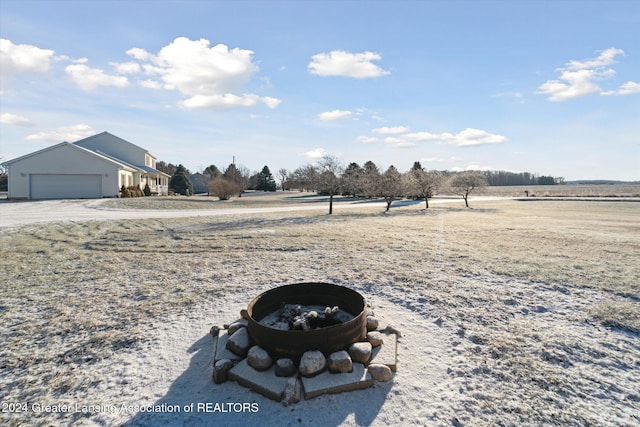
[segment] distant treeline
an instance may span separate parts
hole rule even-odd
[[[484,171],[484,174],[490,186],[511,186],[534,185],[550,185],[563,184],[565,179],[561,177],[545,176],[541,176],[527,172],[492,171]]]
[[[569,185],[636,185],[640,184],[640,181],[631,181],[609,180],[576,180],[574,181],[566,181],[565,183]]]

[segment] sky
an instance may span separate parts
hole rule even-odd
[[[213,164],[223,170],[233,161],[253,172],[267,165],[274,174],[282,168],[291,171],[330,154],[345,164],[372,161],[384,170],[391,165],[404,172],[418,160],[428,170],[502,170],[576,179],[640,180],[640,1],[309,1],[1,0],[0,5],[0,157],[3,162],[64,141],[72,142],[105,131],[145,148],[159,160],[185,166],[195,173]]]

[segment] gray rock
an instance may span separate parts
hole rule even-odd
[[[378,381],[385,382],[392,380],[392,371],[388,366],[380,364],[372,364],[368,366],[368,371],[373,378]]]
[[[237,330],[234,334],[230,336],[225,347],[235,354],[239,356],[244,357],[249,349],[250,345],[249,335],[247,329],[243,327]]]
[[[384,340],[384,334],[380,332],[376,331],[372,331],[367,333],[366,339],[373,347],[377,347],[383,344]]]
[[[367,331],[373,331],[377,329],[379,325],[379,323],[377,319],[375,317],[371,316],[367,316],[367,320],[366,318],[367,323],[366,328],[367,326]]]
[[[349,347],[348,352],[354,362],[366,364],[369,360],[371,356],[372,351],[372,347],[371,343],[367,342],[359,342],[353,344]]]
[[[275,370],[275,375],[279,377],[287,377],[292,376],[296,372],[296,368],[295,364],[293,360],[288,358],[283,358],[276,361]]]
[[[232,361],[228,359],[221,359],[214,364],[213,373],[213,379],[216,384],[219,384],[227,381],[227,376],[229,371],[234,365]]]
[[[302,393],[302,388],[300,380],[294,377],[288,379],[285,388],[282,399],[282,403],[285,407],[291,404],[300,402]]]
[[[218,338],[219,333],[220,329],[218,326],[212,326],[209,331],[210,335],[214,338]]]
[[[248,323],[249,322],[245,319],[239,319],[228,325],[228,331],[229,335],[233,335],[235,332],[241,328],[247,327]]]
[[[342,350],[342,351],[335,352],[330,355],[327,360],[328,368],[330,372],[335,373],[343,373],[352,372],[353,368],[352,360],[347,351]]]
[[[311,377],[323,371],[326,367],[327,363],[325,358],[323,354],[319,351],[308,351],[303,354],[300,363],[299,368],[300,374],[307,377]]]
[[[258,346],[254,346],[249,349],[247,356],[247,361],[250,366],[257,370],[262,371],[268,369],[273,364],[273,360],[269,355],[267,351]]]

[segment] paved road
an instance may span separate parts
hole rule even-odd
[[[104,209],[99,206],[105,199],[95,200],[66,200],[26,201],[14,202],[0,199],[0,229],[40,223],[67,221],[80,221],[120,219],[166,218],[235,215],[240,215],[256,213],[289,212],[314,210],[327,211],[328,204],[322,203],[294,206],[251,208],[231,208],[204,210],[205,209],[159,210],[116,209]],[[334,204],[335,210],[354,208],[373,208],[384,209],[386,205],[384,202],[357,203],[341,203]],[[429,205],[447,203],[463,203],[462,199],[438,199],[431,201]],[[503,199],[499,197],[476,197],[473,201]],[[393,207],[402,204],[424,202],[394,202]]]

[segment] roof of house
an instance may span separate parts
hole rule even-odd
[[[149,154],[148,150],[110,133],[106,131],[102,132],[82,139],[74,142],[73,144],[79,145],[81,146],[89,142],[94,139],[98,138],[104,135],[107,135],[112,138],[130,145],[135,147]]]
[[[111,137],[136,147],[145,152],[155,159],[147,150],[132,143],[105,131],[101,133],[82,139],[73,143],[66,142],[62,142],[22,156],[2,163],[2,165],[8,165],[45,152],[56,149],[62,146],[69,146],[107,161],[114,163],[120,167],[130,170],[149,173],[151,174],[171,176],[163,172],[148,166],[134,165],[124,161],[116,157],[107,154],[99,150],[93,150],[83,147],[84,143],[88,142],[93,139],[105,134]]]
[[[130,167],[117,159],[107,156],[102,153],[97,152],[65,141],[36,151],[2,163],[4,165],[9,165],[16,162],[21,161],[34,156],[39,155],[52,150],[58,149],[62,147],[69,147],[76,150],[80,150],[85,153],[96,157],[104,161],[114,164],[121,167],[130,168]]]

